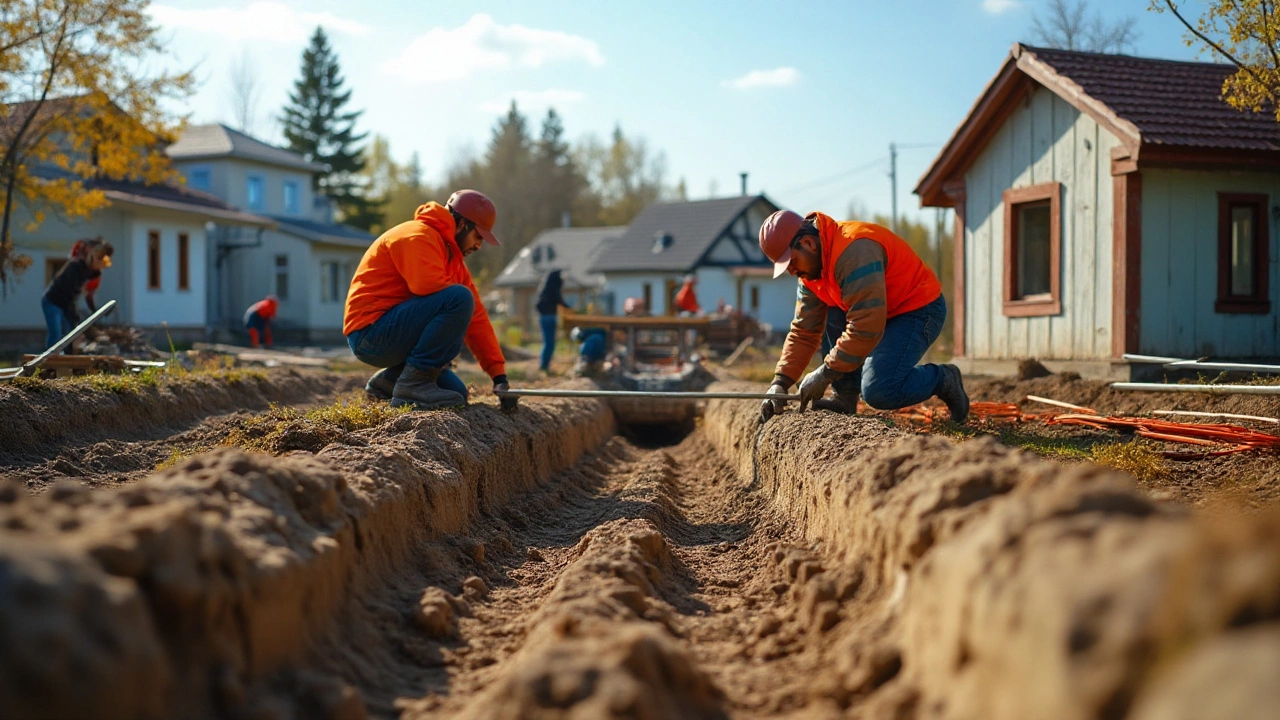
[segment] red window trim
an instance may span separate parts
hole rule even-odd
[[[1062,311],[1061,292],[1061,183],[1051,182],[1019,188],[1006,189],[1003,194],[1004,216],[1004,274],[1003,315],[1007,317],[1025,317],[1059,315]],[[1017,245],[1015,211],[1017,205],[1048,200],[1050,204],[1050,291],[1047,296],[1038,296],[1025,299],[1017,297]]]
[[[1225,193],[1218,192],[1218,291],[1214,309],[1217,314],[1269,314],[1271,310],[1269,290],[1270,261],[1269,254],[1270,237],[1268,221],[1269,197],[1265,194]],[[1230,291],[1231,284],[1230,271],[1231,244],[1230,231],[1230,211],[1231,205],[1253,204],[1257,209],[1254,250],[1254,294],[1249,296],[1231,296]]]

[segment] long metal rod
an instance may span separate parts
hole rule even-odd
[[[1217,394],[1239,394],[1280,395],[1280,385],[1218,385],[1184,384],[1135,383],[1116,382],[1109,385],[1112,389],[1122,391],[1157,392],[1179,392]]]
[[[1163,364],[1165,369],[1179,369],[1192,370],[1197,369],[1263,373],[1280,373],[1280,365],[1252,364],[1217,362],[1207,362],[1195,360],[1186,360]]]
[[[1159,356],[1152,356],[1126,353],[1121,356],[1124,361],[1159,364],[1175,362],[1179,362],[1184,359],[1178,358]]]
[[[688,400],[711,399],[746,400],[780,400],[786,402],[799,401],[799,395],[788,394],[713,392],[657,391],[582,390],[552,389],[513,389],[494,393],[500,397],[557,397],[600,398],[634,398]]]
[[[95,322],[113,309],[116,305],[116,300],[109,300],[96,311],[78,325],[65,336],[44,352],[23,365],[19,375],[30,375],[49,357],[59,352],[71,343],[91,326]]]
[[[1155,410],[1151,414],[1158,415],[1170,415],[1234,419],[1255,421],[1276,424],[1280,424],[1280,419],[1261,416],[1227,413],[1222,413],[1195,411]]]

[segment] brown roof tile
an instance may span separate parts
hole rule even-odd
[[[1220,98],[1223,81],[1234,72],[1234,66],[1212,63],[1186,62],[1028,47],[1023,49],[1065,78],[1077,84],[1085,94],[1110,108],[1120,118],[1138,127],[1144,144],[1197,148],[1213,148],[1272,151],[1280,149],[1280,124],[1272,113],[1239,112]]]

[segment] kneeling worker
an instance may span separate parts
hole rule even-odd
[[[277,315],[279,303],[276,295],[268,295],[267,297],[251,305],[246,312],[244,319],[244,325],[250,340],[251,347],[256,348],[263,344],[270,349],[273,344],[271,323]]]
[[[824,364],[803,378],[799,390],[801,412],[811,402],[815,408],[855,413],[859,394],[874,408],[888,410],[911,406],[936,395],[946,404],[954,421],[964,423],[970,407],[959,370],[955,365],[917,364],[940,333],[947,313],[939,281],[905,241],[885,227],[865,222],[838,222],[816,211],[805,217],[783,209],[770,216],[759,231],[759,245],[766,256],[775,263],[774,278],[786,272],[800,279],[796,311],[768,392],[785,394],[807,365],[821,342]],[[760,411],[765,420],[783,409],[784,402],[765,400]],[[823,398],[828,385],[835,391],[830,399]]]
[[[381,368],[367,383],[366,392],[375,398],[391,399],[391,405],[431,409],[465,404],[468,392],[464,383],[448,367],[465,342],[493,383],[495,392],[508,389],[504,358],[494,330],[464,260],[484,243],[499,244],[492,231],[497,215],[491,199],[474,190],[459,190],[442,206],[432,201],[417,208],[414,219],[387,230],[366,251],[352,280],[345,307],[344,332],[352,351],[361,362]],[[503,410],[514,410],[517,398],[502,398]]]

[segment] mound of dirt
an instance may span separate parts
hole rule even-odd
[[[928,715],[947,718],[1122,717],[1171,667],[1200,688],[1210,678],[1188,678],[1189,667],[1213,669],[1211,661],[1193,659],[1233,633],[1274,629],[1280,614],[1280,517],[1273,514],[1219,523],[1146,498],[1127,476],[1086,465],[1068,466],[1038,460],[986,438],[958,444],[936,436],[903,437],[873,418],[787,413],[761,427],[753,407],[714,401],[707,411],[709,436],[772,501],[775,511],[791,519],[809,537],[863,572],[864,585],[851,607],[835,606],[855,621],[840,623],[832,632],[831,660],[837,676],[814,684],[814,698],[871,717]],[[1269,691],[1249,672],[1226,678],[1214,670],[1215,692],[1234,698],[1266,698]],[[1260,643],[1236,643],[1240,665],[1268,661],[1272,655],[1251,650]],[[1264,717],[1267,707],[1250,700],[1240,717]]]
[[[337,611],[367,587],[395,574],[415,546],[463,529],[488,505],[500,505],[572,463],[612,433],[611,419],[602,405],[592,402],[542,403],[509,417],[484,404],[459,412],[413,413],[370,430],[352,433],[352,444],[333,443],[317,454],[297,453],[282,458],[225,450],[198,457],[121,490],[92,492],[75,485],[60,485],[44,495],[30,498],[11,486],[0,495],[0,691],[0,704],[18,718],[251,716],[364,717],[363,700],[348,682],[297,667],[313,640],[329,630]]]

